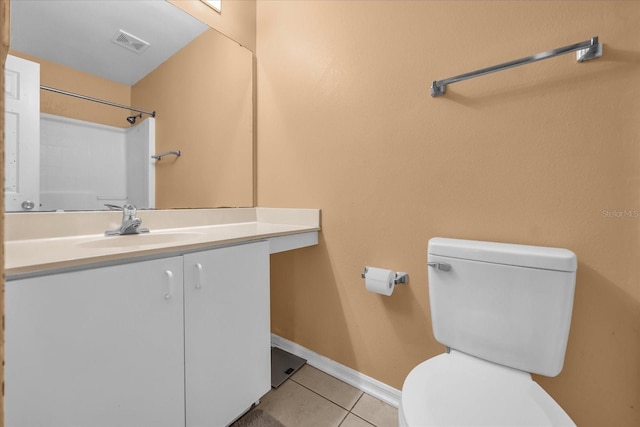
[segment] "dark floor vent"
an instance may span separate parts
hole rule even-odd
[[[276,347],[271,347],[271,385],[273,388],[277,388],[283,383],[301,367],[306,363],[305,359],[301,358]]]

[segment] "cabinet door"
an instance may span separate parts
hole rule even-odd
[[[239,416],[270,389],[270,328],[269,305],[269,247],[267,242],[257,242],[185,255],[185,317],[186,423],[188,427],[205,426],[224,426]]]
[[[43,426],[88,427],[95,426],[176,427],[184,424],[183,286],[182,257],[170,258],[6,282],[6,427]]]

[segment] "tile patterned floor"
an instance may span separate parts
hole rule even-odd
[[[260,404],[255,409],[260,408],[287,427],[397,427],[398,423],[397,409],[309,365],[305,365],[276,389],[272,389],[262,398]]]

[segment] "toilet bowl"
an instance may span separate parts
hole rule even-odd
[[[399,410],[399,425],[405,427],[455,426],[575,426],[574,422],[554,399],[532,379],[530,372],[555,377],[562,369],[568,336],[573,302],[577,261],[575,254],[565,249],[452,239],[434,238],[429,241],[428,257],[430,302],[433,330],[436,340],[449,348],[447,352],[422,362],[411,371],[404,382]]]
[[[556,401],[536,383],[528,373],[488,362],[451,349],[451,353],[445,353],[421,363],[412,370],[404,383],[399,411],[399,423],[400,427],[455,426],[575,426],[573,422]]]

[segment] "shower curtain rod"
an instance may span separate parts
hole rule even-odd
[[[589,40],[555,49],[512,61],[474,71],[449,78],[432,82],[431,91],[431,96],[434,97],[440,96],[445,94],[447,85],[461,81],[481,76],[519,66],[550,58],[571,52],[578,51],[577,58],[577,62],[583,62],[589,60],[598,58],[602,56],[602,44],[598,44],[598,37],[596,36]]]
[[[153,117],[157,116],[155,111],[150,112],[119,104],[108,101],[79,94],[50,87],[41,85],[40,88],[41,90],[45,90],[57,93],[95,102],[111,106],[149,115]]]

